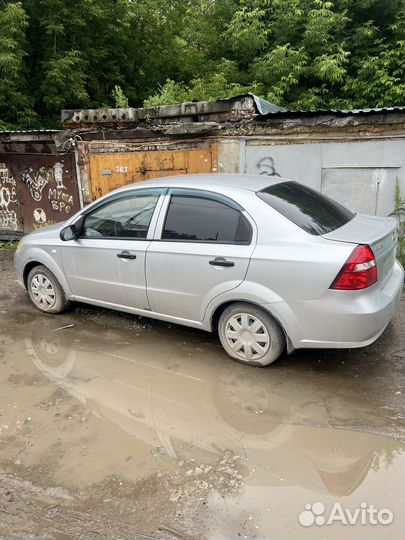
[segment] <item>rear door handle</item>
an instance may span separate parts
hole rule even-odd
[[[122,251],[122,252],[117,254],[117,258],[118,257],[122,259],[127,259],[131,260],[136,259],[136,255],[134,254],[132,254],[128,251]]]
[[[229,261],[222,257],[217,257],[214,259],[209,261],[209,264],[215,266],[228,267],[232,267],[236,264],[232,261]]]

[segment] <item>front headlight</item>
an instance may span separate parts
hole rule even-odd
[[[16,250],[16,253],[18,253],[22,251],[23,245],[23,240],[20,240],[18,243]]]

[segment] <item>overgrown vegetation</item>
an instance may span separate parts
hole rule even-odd
[[[124,108],[128,107],[128,100],[124,93],[119,85],[115,85],[112,92],[112,96],[114,100],[114,104],[116,108]]]
[[[57,127],[61,108],[122,106],[128,102],[130,106],[153,105],[230,96],[249,91],[289,108],[308,108],[385,106],[404,104],[405,98],[405,0],[161,0],[1,0],[0,5],[0,129]]]
[[[11,241],[0,241],[0,251],[11,250],[15,250],[17,246],[17,242]]]
[[[401,263],[404,268],[405,266],[405,199],[402,198],[400,187],[399,179],[397,179],[395,194],[395,208],[391,215],[396,217],[398,221],[398,235],[397,258]]]

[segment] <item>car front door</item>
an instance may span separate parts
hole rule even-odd
[[[145,277],[145,253],[150,240],[154,213],[162,192],[161,189],[141,189],[128,192],[124,192],[116,195],[85,212],[79,239],[65,242],[62,248],[62,257],[65,274],[70,287],[76,299],[113,307],[122,306],[140,309],[149,309],[146,292]]]
[[[146,258],[146,275],[148,299],[153,312],[169,315],[188,320],[202,321],[208,303],[216,296],[239,285],[246,275],[255,242],[255,225],[239,205],[225,196],[203,190],[181,189],[170,189],[161,210],[154,240],[148,246]]]

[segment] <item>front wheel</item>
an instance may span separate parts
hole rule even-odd
[[[27,281],[27,287],[30,298],[36,308],[43,312],[55,314],[60,313],[66,309],[70,303],[67,299],[65,294],[60,284],[55,276],[49,269],[42,265],[38,265],[32,269],[29,273]]]
[[[262,366],[268,365],[275,361],[281,354],[285,348],[286,343],[284,333],[280,326],[270,314],[258,307],[245,303],[235,303],[225,309],[220,318],[218,328],[219,337],[222,345],[228,355],[242,363],[251,365]]]

